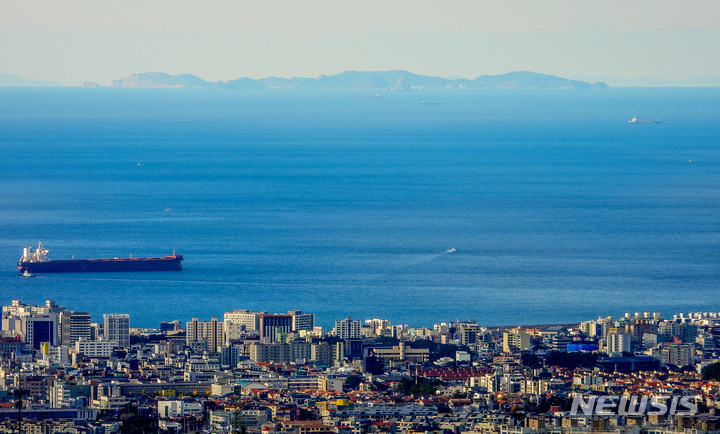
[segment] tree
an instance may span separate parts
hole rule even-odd
[[[126,434],[137,434],[149,432],[157,432],[157,419],[146,416],[134,415],[126,415],[129,417],[122,418],[122,423],[120,428],[120,432]]]
[[[380,335],[382,336],[378,336],[374,337],[375,342],[379,344],[388,345],[398,345],[400,341],[398,338],[390,337],[391,336],[386,336]]]
[[[369,384],[369,389],[373,391],[378,391],[380,392],[388,390],[388,385],[383,383],[376,383],[374,382]]]
[[[538,368],[542,366],[540,359],[538,356],[532,353],[524,353],[522,354],[521,355],[521,361],[523,365],[534,369],[534,368]]]
[[[407,379],[402,379],[397,386],[398,391],[399,391],[406,395],[416,394],[427,395],[435,395],[437,386],[446,384],[439,380],[431,380],[423,377],[419,377],[416,384],[415,380]]]
[[[572,404],[572,400],[566,397],[555,395],[553,395],[548,398],[543,400],[539,403],[538,408],[538,413],[544,413],[550,410],[551,407],[555,406],[560,407],[561,410],[566,411],[570,411]]]
[[[354,376],[350,376],[346,377],[345,381],[344,386],[352,390],[356,390],[358,387],[363,381],[363,377],[362,377],[355,375]]]
[[[702,368],[701,372],[703,380],[712,381],[716,381],[720,380],[720,362],[711,364]]]

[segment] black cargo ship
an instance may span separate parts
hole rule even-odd
[[[24,248],[24,253],[17,264],[18,272],[41,273],[84,272],[112,272],[145,271],[173,271],[182,270],[183,255],[174,254],[163,257],[114,258],[92,259],[52,260],[47,258],[48,250],[43,248],[40,242],[38,248],[35,252],[31,246]]]

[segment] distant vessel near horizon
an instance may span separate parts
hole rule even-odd
[[[41,241],[36,251],[30,246],[24,248],[23,255],[17,263],[17,267],[22,276],[33,273],[91,272],[141,271],[175,271],[182,270],[183,255],[174,254],[163,257],[125,258],[77,259],[65,260],[51,260],[47,258],[48,250],[43,248]]]
[[[644,119],[637,119],[634,115],[631,120],[628,121],[628,123],[635,124],[635,123],[642,124],[655,124],[660,123],[660,119],[654,120],[656,121]]]

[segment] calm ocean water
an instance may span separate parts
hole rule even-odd
[[[104,312],[130,313],[132,326],[153,327],[163,320],[218,317],[234,308],[273,311],[297,309],[316,313],[319,324],[330,328],[334,319],[378,317],[421,327],[456,319],[475,319],[486,325],[568,322],[638,311],[720,311],[720,89],[616,89],[605,91],[386,92],[375,98],[375,92],[220,92],[167,90],[50,89],[0,89],[0,303],[16,299],[39,304],[48,298],[75,310],[88,310],[98,322]],[[49,249],[51,258],[167,255],[174,249],[186,256],[183,272],[40,275],[34,279],[18,278],[15,266],[23,247],[40,241]],[[661,124],[629,125],[630,117],[661,120]]]

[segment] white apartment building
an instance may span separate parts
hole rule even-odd
[[[224,313],[224,323],[244,326],[246,331],[253,331],[259,329],[259,315],[266,312],[252,312],[248,310],[238,309],[233,311]]]
[[[335,326],[333,330],[335,335],[341,339],[351,339],[360,338],[361,334],[361,324],[359,320],[352,320],[350,316],[345,319],[341,320],[335,320]]]
[[[114,348],[120,347],[119,341],[114,340],[110,341],[106,340],[90,341],[81,339],[75,343],[75,352],[89,357],[94,357],[109,358],[111,355]]]
[[[129,314],[103,314],[104,330],[104,336],[107,341],[117,341],[120,347],[126,348],[130,348],[130,336],[129,332],[130,328],[130,318]]]
[[[201,402],[195,402],[179,400],[170,400],[168,401],[158,401],[158,416],[161,418],[166,418],[183,417],[192,414],[202,413],[203,409]]]
[[[607,346],[608,354],[617,353],[628,352],[632,352],[631,341],[631,335],[627,333],[610,333],[607,337]]]
[[[209,321],[199,321],[197,317],[193,317],[192,320],[186,323],[186,344],[190,347],[192,342],[202,341],[206,343],[207,350],[214,353],[219,352],[224,343],[223,334],[223,322],[214,317]]]

